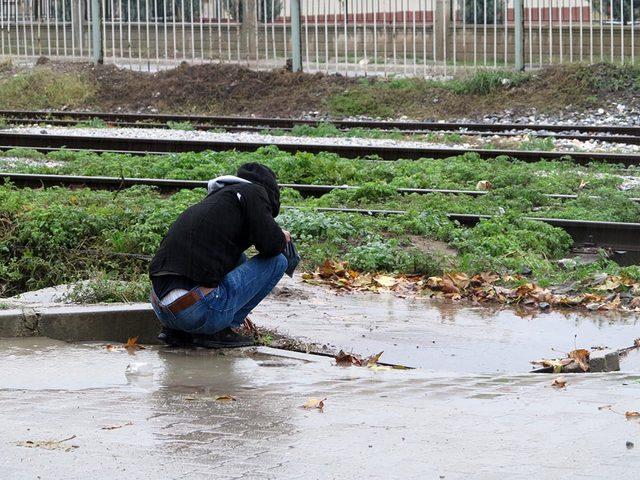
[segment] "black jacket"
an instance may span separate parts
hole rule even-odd
[[[274,219],[279,210],[279,193],[275,177],[264,178],[263,172],[255,168],[247,173],[242,171],[243,166],[237,175],[254,183],[237,184],[226,186],[210,194],[200,202],[190,207],[182,213],[169,229],[150,265],[150,272],[157,294],[161,297],[169,291],[169,286],[158,292],[157,280],[168,275],[180,277],[182,282],[174,283],[174,288],[186,286],[185,279],[196,285],[214,287],[235,267],[242,253],[253,244],[259,253],[266,256],[274,256],[281,253],[286,245],[284,234]]]

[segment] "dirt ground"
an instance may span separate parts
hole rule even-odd
[[[506,85],[483,94],[460,94],[428,82],[407,82],[399,87],[389,87],[385,80],[364,81],[337,75],[299,74],[280,69],[271,71],[254,71],[237,66],[212,64],[194,65],[183,64],[175,69],[151,73],[137,72],[108,65],[95,66],[88,64],[54,62],[44,58],[38,61],[37,69],[49,69],[54,75],[76,75],[90,86],[91,94],[82,102],[69,101],[70,109],[109,111],[148,112],[280,117],[365,115],[394,117],[405,116],[418,119],[450,119],[463,117],[472,118],[508,111],[512,114],[527,114],[533,110],[550,113],[569,108],[578,111],[611,104],[611,92],[615,91],[615,102],[632,104],[636,101],[638,81],[634,76],[638,73],[607,65],[552,67],[531,75],[527,81],[517,86]],[[0,87],[25,70],[15,66],[5,66],[0,72]],[[47,105],[53,110],[66,107],[58,100]],[[0,108],[11,108],[7,105],[0,103]]]

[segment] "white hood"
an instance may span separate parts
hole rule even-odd
[[[247,184],[252,182],[236,176],[230,175],[226,175],[224,176],[217,177],[208,181],[207,190],[208,188],[208,194],[211,194],[221,189],[226,186],[236,184]]]

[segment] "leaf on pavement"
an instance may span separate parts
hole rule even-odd
[[[366,366],[370,367],[376,365],[379,360],[381,356],[384,352],[382,351],[377,354],[375,354],[367,358],[364,362]]]
[[[342,350],[340,350],[337,356],[335,356],[336,365],[347,366],[351,365],[362,366],[362,359],[357,355],[350,353],[345,352]]]
[[[589,351],[585,349],[577,349],[569,352],[568,357],[574,360],[584,372],[589,371]]]
[[[220,395],[215,397],[215,400],[218,401],[223,402],[227,402],[236,401],[236,398],[230,395],[226,394],[222,395]]]
[[[373,279],[376,284],[382,287],[389,288],[390,288],[394,286],[398,283],[398,280],[393,277],[384,275],[379,275],[373,278]]]
[[[314,409],[319,409],[317,410],[323,411],[324,406],[324,402],[326,398],[322,399],[314,398],[309,398],[302,406],[302,408],[309,410]]]
[[[70,445],[62,443],[76,438],[76,435],[71,435],[73,436],[60,440],[56,441],[52,440],[40,440],[34,441],[30,440],[21,442],[17,442],[17,445],[28,448],[40,448],[48,450],[57,450],[70,451],[76,448],[80,447],[76,445]]]
[[[558,389],[565,388],[566,386],[567,380],[563,377],[558,377],[553,380],[551,386]]]
[[[130,337],[124,346],[124,348],[130,351],[141,350],[146,348],[138,343],[138,336],[134,336],[136,337]]]
[[[101,427],[102,430],[113,430],[121,428],[126,426],[130,426],[134,423],[130,421],[123,424],[113,425]]]
[[[633,419],[640,418],[640,412],[634,411],[626,411],[625,413],[625,417],[628,419]]]

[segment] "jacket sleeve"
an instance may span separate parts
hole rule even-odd
[[[243,208],[245,219],[251,242],[256,248],[259,253],[266,256],[274,256],[282,253],[286,246],[286,240],[281,228],[273,218],[267,194],[261,186],[254,185],[243,188],[240,193],[241,197],[240,201]]]

